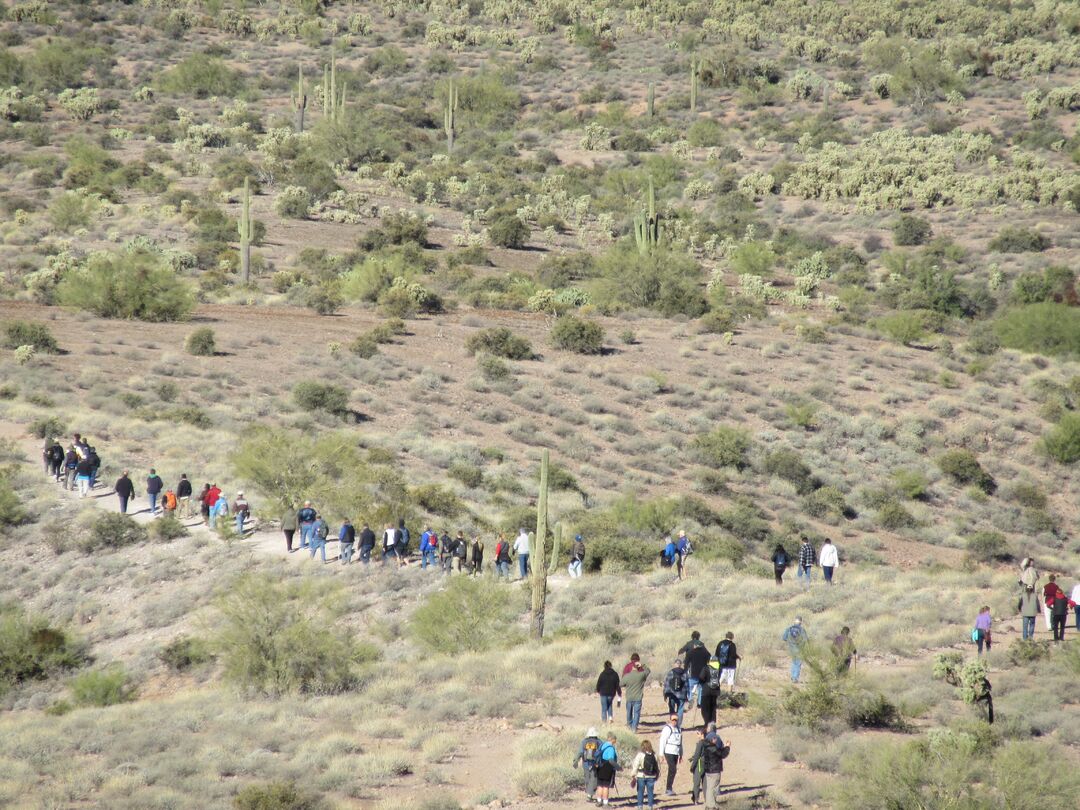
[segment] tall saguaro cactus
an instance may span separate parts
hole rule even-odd
[[[696,114],[698,103],[699,78],[701,64],[700,60],[692,56],[690,62],[690,111]]]
[[[451,154],[453,149],[454,141],[456,134],[456,114],[458,103],[458,90],[454,83],[453,78],[449,78],[448,91],[446,103],[444,109],[444,127],[447,138],[447,153]]]
[[[547,587],[547,572],[545,556],[545,550],[548,520],[549,451],[545,449],[542,453],[540,487],[537,504],[537,521],[533,559],[531,630],[531,635],[538,639],[543,638]]]
[[[292,100],[293,106],[296,112],[295,125],[296,130],[299,134],[304,132],[305,114],[308,102],[305,85],[302,65],[298,65],[298,74],[297,91]]]
[[[647,113],[650,118],[655,117],[655,83],[651,82],[648,84],[647,97]]]
[[[639,214],[635,217],[634,228],[635,239],[640,255],[648,255],[657,247],[660,237],[660,231],[659,218],[656,212],[654,184],[650,177],[647,202],[647,212]]]
[[[323,87],[323,113],[325,117],[334,122],[340,122],[345,106],[347,85],[343,82],[340,94],[338,94],[336,76],[336,57],[332,52],[330,66],[324,66]]]
[[[250,194],[249,179],[245,178],[241,213],[238,222],[238,230],[240,241],[241,277],[245,285],[250,282],[250,270],[251,242],[253,230],[253,222],[250,209]]]

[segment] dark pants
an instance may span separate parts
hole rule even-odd
[[[834,568],[831,566],[822,566],[822,570],[824,575],[825,582],[831,584],[833,576]]]
[[[128,496],[118,495],[120,506],[120,514],[127,514],[127,507],[129,499]]]
[[[666,753],[664,755],[667,766],[666,787],[666,791],[672,791],[678,765],[678,755]]]
[[[371,555],[374,546],[366,545],[362,545],[360,548],[360,561],[366,565],[370,563]]]
[[[1064,637],[1065,627],[1067,618],[1067,614],[1051,616],[1053,636],[1054,641],[1063,641]]]
[[[980,656],[983,652],[984,646],[987,651],[989,651],[991,647],[992,641],[991,635],[986,631],[980,630],[978,631],[977,646],[977,652]]]
[[[473,573],[474,575],[482,573],[483,559],[482,555],[478,558],[474,557],[472,564]]]
[[[701,711],[703,722],[706,726],[711,722],[715,722],[716,716],[717,695],[708,691],[703,691],[701,698]]]
[[[777,585],[781,585],[783,577],[785,570],[784,566],[774,566],[774,571],[775,581]]]
[[[287,551],[291,552],[293,549],[293,542],[295,531],[295,529],[283,529],[283,533],[286,541],[287,547]]]

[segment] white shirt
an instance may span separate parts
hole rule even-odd
[[[823,567],[836,567],[838,564],[838,555],[837,548],[832,543],[825,543],[820,550],[819,561],[819,565]]]
[[[516,554],[529,554],[529,538],[527,534],[523,532],[517,537],[513,547]]]
[[[384,537],[383,544],[384,548],[389,548],[395,546],[395,531],[393,528],[384,530]]]
[[[659,750],[663,754],[682,755],[681,731],[677,728],[673,728],[670,724],[665,724],[660,733]]]
[[[1076,583],[1073,588],[1070,596],[1070,600],[1080,605],[1080,583]]]

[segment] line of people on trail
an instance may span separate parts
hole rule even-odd
[[[1036,616],[1042,611],[1047,631],[1051,632],[1054,643],[1063,641],[1070,611],[1074,612],[1075,629],[1080,632],[1080,579],[1074,584],[1069,595],[1058,583],[1056,574],[1051,573],[1041,590],[1042,600],[1040,605],[1038,584],[1041,577],[1032,558],[1023,558],[1017,583],[1019,591],[1017,609],[1022,619],[1022,640],[1035,640]],[[976,620],[972,638],[977,644],[981,654],[984,640],[986,648],[990,648],[990,609],[984,606]],[[985,637],[982,632],[985,625]]]
[[[76,432],[66,450],[58,438],[46,438],[42,453],[45,474],[61,484],[66,491],[77,491],[80,498],[88,497],[96,485],[102,462],[95,447],[91,445],[88,438]]]
[[[835,573],[839,566],[839,551],[831,539],[826,539],[818,553],[808,535],[800,535],[800,545],[795,560],[797,578],[805,589],[810,589],[814,565],[820,566],[825,582],[832,586]],[[782,543],[777,543],[771,558],[773,565],[775,582],[777,586],[783,585],[783,577],[793,560]]]

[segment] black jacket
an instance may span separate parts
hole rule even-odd
[[[130,498],[134,496],[134,487],[132,481],[126,476],[121,476],[116,482],[114,489],[117,495],[124,498]]]
[[[365,527],[362,531],[360,537],[360,546],[363,547],[374,548],[376,541],[375,533],[369,528]]]
[[[355,527],[350,524],[342,526],[343,535],[339,535],[340,542],[344,544],[353,544],[355,541],[355,536],[356,534]]]
[[[679,650],[679,654],[682,658],[684,667],[691,676],[696,678],[698,673],[707,665],[711,656],[706,645],[699,640],[692,640],[685,645]]]
[[[50,461],[54,463],[59,463],[63,461],[66,455],[63,446],[58,444],[52,444],[47,452],[47,456]]]
[[[186,479],[181,479],[178,484],[176,494],[178,498],[189,497],[191,496],[193,491],[190,480]]]
[[[599,695],[606,697],[613,697],[617,694],[621,694],[621,683],[619,674],[613,668],[602,670],[597,680],[596,691]]]
[[[723,773],[723,759],[720,752],[724,744],[718,734],[698,741],[691,762],[691,772],[695,771],[700,760],[704,760],[704,773]]]
[[[94,468],[90,460],[84,458],[79,461],[76,467],[76,473],[80,476],[90,476],[94,469]]]
[[[146,489],[147,494],[156,494],[161,492],[163,488],[163,483],[160,476],[156,475],[147,476]]]

